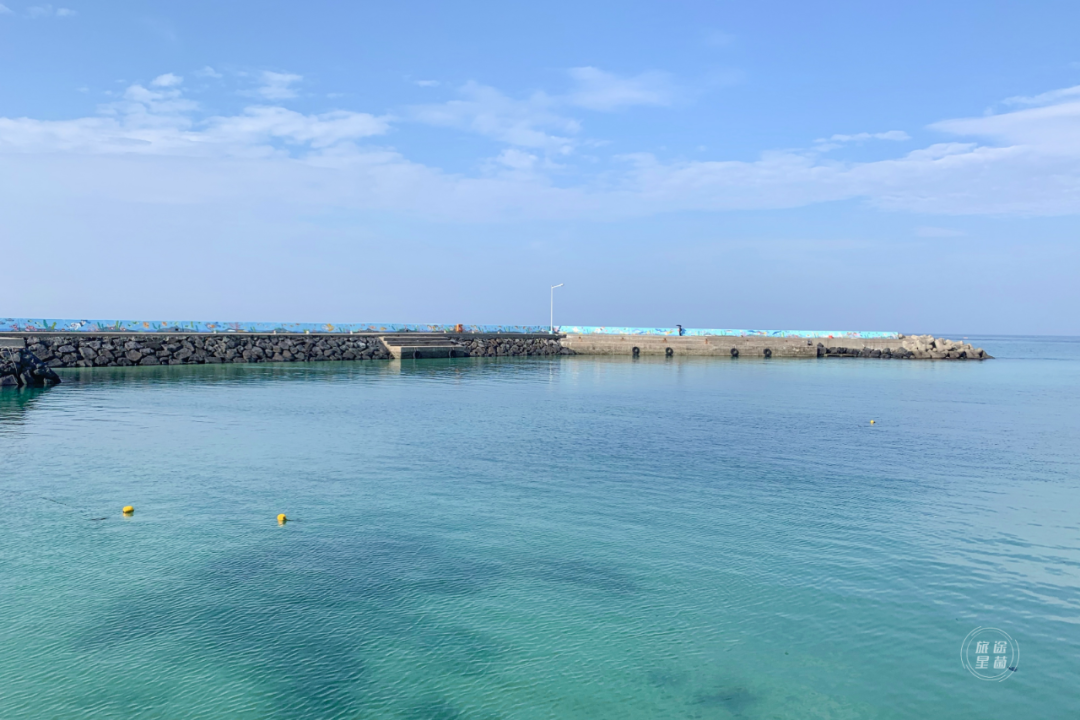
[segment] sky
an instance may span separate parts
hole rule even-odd
[[[1080,2],[918,2],[501,2],[151,2],[62,0],[56,5],[0,0],[0,316],[36,318],[546,324],[555,283],[555,324],[1080,335],[1080,40]]]

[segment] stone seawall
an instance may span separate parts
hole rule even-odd
[[[127,333],[114,335],[68,334],[39,334],[14,337],[26,343],[26,349],[50,368],[75,368],[195,364],[385,360],[392,359],[387,346],[375,335],[260,335],[238,334],[142,334]],[[488,357],[574,354],[551,338],[474,335],[448,336],[460,350],[455,357],[477,356]]]
[[[558,339],[550,338],[516,338],[511,336],[487,337],[464,338],[460,340],[468,356],[481,357],[549,355],[571,355],[576,354],[570,349],[562,346]]]
[[[48,366],[55,368],[137,366],[196,364],[389,359],[389,353],[376,336],[330,336],[186,335],[127,334],[123,335],[84,335],[26,336],[27,348]]]

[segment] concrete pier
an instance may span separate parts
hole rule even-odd
[[[803,337],[700,335],[691,336],[628,334],[568,334],[559,342],[579,355],[620,355],[705,356],[737,358],[891,357],[909,359],[961,359],[980,360],[991,358],[983,351],[966,344],[920,336],[902,336],[889,338]]]

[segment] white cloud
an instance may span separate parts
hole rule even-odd
[[[636,105],[666,105],[673,101],[674,90],[667,76],[661,73],[645,73],[632,77],[623,77],[591,67],[579,67],[567,71],[574,84],[567,94],[553,95],[538,91],[522,99],[512,98],[494,88],[471,81],[457,89],[458,98],[442,103],[413,106],[408,116],[416,121],[432,125],[467,130],[514,146],[541,149],[558,154],[567,154],[578,144],[574,137],[581,131],[581,123],[566,112],[574,107],[600,111],[612,111]]]
[[[440,85],[439,81],[433,80],[415,80],[414,84],[421,87],[435,87]]]
[[[555,112],[556,101],[543,93],[535,93],[522,101],[508,97],[494,88],[469,81],[458,90],[458,99],[439,104],[422,105],[411,108],[410,115],[414,120],[431,125],[468,130],[513,145],[534,148],[542,148],[558,152],[567,152],[573,143],[568,136],[578,132],[580,127],[577,121]]]
[[[898,130],[893,130],[884,132],[874,133],[865,132],[856,134],[835,134],[827,139],[820,139],[816,142],[862,142],[875,139],[894,141],[906,141],[912,139],[906,132]]]
[[[447,173],[388,149],[360,144],[389,130],[390,119],[347,110],[308,116],[279,106],[254,106],[232,115],[200,118],[199,108],[176,87],[159,88],[131,85],[120,101],[104,106],[98,115],[64,121],[0,118],[0,154],[7,172],[0,174],[0,207],[38,197],[111,199],[128,203],[257,203],[304,213],[317,209],[397,211],[433,217],[489,221],[507,218],[628,218],[668,212],[785,208],[839,200],[862,200],[883,209],[946,215],[1047,215],[1080,213],[1080,102],[1064,102],[989,116],[942,120],[929,128],[950,138],[888,159],[852,163],[825,159],[815,150],[765,152],[752,161],[663,161],[646,153],[626,155],[615,168],[605,164],[593,172],[585,162],[561,173],[555,185],[545,153],[565,147],[577,127],[574,120],[558,113],[559,101],[541,93],[515,100],[489,87],[469,84],[454,102],[412,109],[413,116],[435,125],[467,128],[512,144],[476,177]]]
[[[223,142],[228,146],[245,147],[260,144],[272,139],[278,139],[316,149],[326,148],[343,141],[349,141],[385,133],[389,126],[387,120],[364,113],[337,111],[314,115],[306,115],[280,107],[248,107],[242,115],[212,118],[205,123],[204,138],[214,142]]]
[[[934,238],[955,237],[965,236],[967,233],[961,230],[929,226],[921,226],[916,229],[915,234],[920,237]]]
[[[279,100],[297,97],[297,92],[292,86],[303,80],[301,75],[268,71],[263,71],[260,76],[262,83],[256,92],[263,97],[270,100]]]
[[[1013,106],[1029,106],[1053,104],[1076,98],[1080,98],[1080,85],[1056,90],[1033,96],[1016,96],[1008,98],[1002,104]]]
[[[1045,153],[1062,157],[1080,154],[1080,97],[1076,100],[982,117],[948,120],[932,124],[929,128],[955,135],[986,138],[1005,146],[1010,146],[1019,151],[1022,147],[1025,152],[1038,150]],[[1062,98],[1073,96],[1062,91]]]
[[[60,18],[73,17],[78,13],[68,8],[55,8],[50,4],[36,6],[31,6],[27,8],[26,15],[31,18],[36,18],[55,17]]]
[[[532,170],[536,165],[539,159],[536,155],[513,148],[506,148],[495,160],[502,165],[513,170],[522,171]]]
[[[568,104],[593,110],[609,111],[637,105],[668,105],[673,101],[674,90],[669,77],[663,73],[653,72],[644,73],[633,77],[621,77],[593,67],[581,67],[572,69],[568,72],[577,85],[565,99]]]
[[[221,79],[224,75],[210,66],[204,66],[203,68],[195,72],[195,76],[217,79]]]
[[[172,73],[168,73],[157,76],[151,83],[151,86],[165,88],[174,87],[182,84],[183,78]]]
[[[13,14],[12,10],[6,6],[2,4],[0,4],[0,15],[5,14]]]
[[[154,82],[162,89],[149,89],[138,84],[128,87],[121,100],[102,106],[99,116],[66,121],[0,118],[0,153],[178,156],[219,157],[266,157],[284,152],[274,143],[282,143],[311,151],[328,149],[338,144],[385,133],[389,126],[387,119],[361,113],[338,111],[314,115],[306,115],[277,106],[252,106],[237,115],[195,119],[198,103],[183,97],[177,76],[161,76]]]

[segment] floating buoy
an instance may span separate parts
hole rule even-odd
[[[875,420],[871,419],[873,420],[870,420],[870,424],[875,424]]]
[[[128,506],[123,506],[122,511],[124,515],[128,515],[133,514],[134,510],[133,506],[128,505]]]
[[[285,514],[283,513],[277,515],[277,519],[279,523],[280,524],[284,524],[287,522],[287,518]]]

